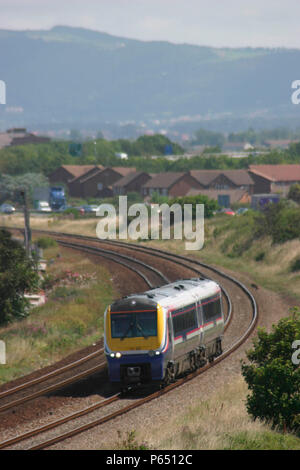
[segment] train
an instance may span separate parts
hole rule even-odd
[[[104,349],[108,367],[109,379],[111,383],[119,384],[122,389],[143,384],[156,384],[162,387],[174,382],[181,375],[202,367],[222,354],[222,342],[224,330],[224,317],[222,299],[222,291],[218,283],[209,279],[192,278],[181,280],[137,294],[133,294],[115,301],[106,308],[104,315]]]

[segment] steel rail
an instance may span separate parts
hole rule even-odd
[[[136,402],[123,409],[106,416],[74,430],[57,437],[39,445],[32,447],[32,449],[45,448],[67,438],[91,428],[129,411],[157,397],[176,387],[202,373],[214,365],[218,363],[234,351],[246,340],[253,330],[258,320],[258,311],[255,299],[251,293],[244,284],[232,277],[213,267],[192,259],[171,253],[164,252],[164,251],[147,247],[146,251],[151,254],[155,251],[164,257],[169,255],[175,258],[194,263],[211,270],[217,274],[233,282],[240,287],[250,300],[252,307],[252,319],[245,333],[227,350],[212,363],[207,365],[201,369],[189,374],[189,376],[178,380],[164,389],[150,396]],[[121,242],[120,245],[128,247],[132,249],[141,248],[140,246],[132,244],[128,244]],[[187,265],[184,266],[189,269],[200,272],[196,270]],[[94,254],[94,248],[88,247]],[[69,237],[69,234],[60,234]],[[169,257],[165,259],[172,261]],[[76,237],[77,238],[83,238],[82,236]],[[184,265],[182,262],[177,264]],[[52,236],[56,234],[51,232]],[[98,241],[97,239],[93,239],[93,241]],[[52,424],[54,427],[55,423]]]
[[[56,370],[7,390],[0,393],[0,399],[14,394],[27,388],[31,387],[63,373],[74,368],[103,353],[104,349],[102,347],[102,350],[92,353],[76,361]],[[55,385],[45,388],[39,391],[0,406],[0,413],[14,407],[36,398],[56,389],[69,385],[74,381],[74,382],[86,377],[86,371],[76,375],[72,379],[68,379],[60,382]],[[153,284],[144,273],[130,265],[129,264],[115,258],[117,254],[104,250],[98,250],[98,252],[92,252],[94,255],[98,255],[116,263],[124,266],[134,272],[143,279],[149,288],[154,288]],[[157,275],[165,282],[169,282],[168,278],[159,271],[144,263],[121,255],[120,257],[127,259],[134,263],[141,265]],[[60,243],[64,246],[91,252],[91,250],[87,247],[61,241]],[[104,366],[88,369],[90,374],[95,373],[102,369]]]

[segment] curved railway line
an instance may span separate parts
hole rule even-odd
[[[239,323],[236,328],[238,332],[226,347],[222,355],[213,362],[179,379],[174,383],[163,389],[141,398],[117,394],[93,404],[86,408],[13,438],[0,442],[0,448],[42,449],[106,422],[123,414],[170,391],[204,372],[226,358],[240,347],[246,340],[254,329],[258,319],[258,311],[255,298],[245,285],[236,279],[213,267],[192,258],[171,253],[154,248],[142,246],[135,244],[109,240],[101,241],[96,238],[48,231],[37,230],[33,231],[53,236],[60,245],[82,251],[94,256],[100,256],[124,267],[139,276],[150,289],[158,285],[169,282],[170,275],[176,268],[188,272],[193,273],[193,277],[209,277],[207,272],[212,273],[214,277],[221,285],[226,306],[226,330],[232,325],[233,311],[233,303],[227,289],[238,290],[239,295],[235,294],[238,299],[242,294],[248,305],[243,319],[237,318],[243,327]],[[0,394],[0,413],[36,397],[59,389],[93,374],[106,367],[102,347],[93,353],[50,373],[51,378],[56,378],[67,371],[72,372],[72,376],[54,383],[37,391],[32,392],[21,398],[10,400],[6,403],[2,404],[3,399],[14,395],[21,390],[28,389],[38,383],[43,383],[49,379],[48,374],[1,393]],[[163,264],[165,270],[169,269],[168,276],[152,264]],[[74,370],[85,363],[85,370],[74,375]],[[90,360],[98,361],[97,365],[90,367]],[[99,409],[106,411],[104,415],[99,416]],[[45,432],[43,442],[39,437]],[[74,423],[71,430],[70,426],[70,422]],[[134,259],[131,255],[134,250]],[[116,402],[119,407],[116,411]],[[152,260],[150,265],[148,259]]]

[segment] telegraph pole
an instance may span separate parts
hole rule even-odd
[[[30,220],[30,216],[28,204],[28,197],[26,189],[22,189],[20,192],[21,196],[23,199],[24,220],[25,226],[24,238],[25,248],[28,257],[31,256],[31,237]]]

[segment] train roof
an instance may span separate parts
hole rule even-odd
[[[138,310],[144,307],[152,308],[156,308],[158,303],[162,306],[168,306],[172,303],[180,304],[181,300],[186,303],[187,298],[191,299],[191,303],[197,299],[198,300],[211,296],[220,291],[219,285],[214,281],[207,279],[193,278],[191,279],[185,279],[181,280],[137,294],[132,294],[114,302],[111,306],[111,311]]]

